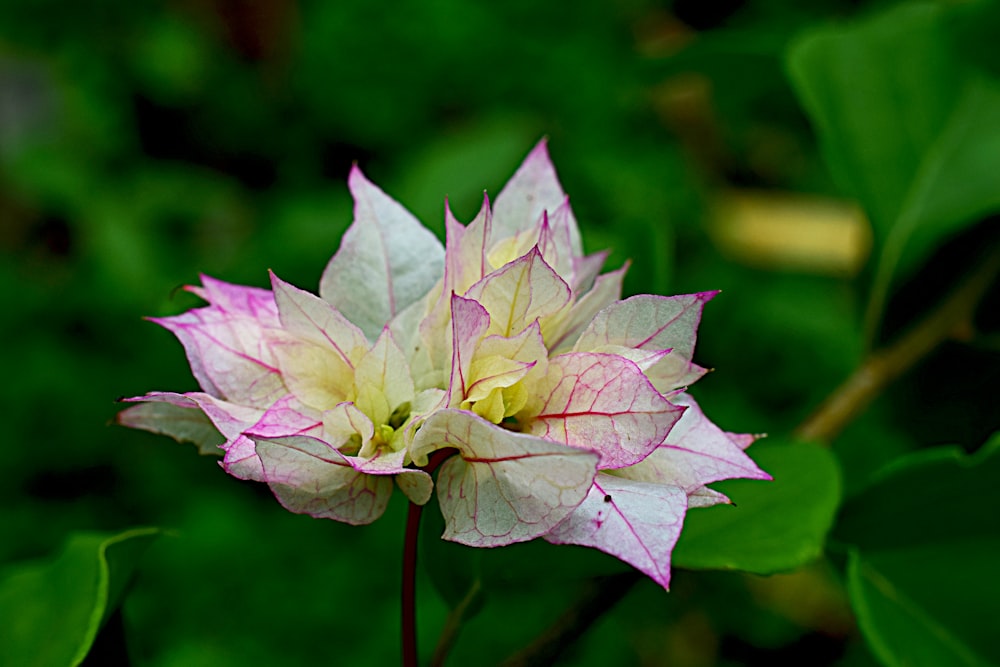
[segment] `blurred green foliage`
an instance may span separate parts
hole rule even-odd
[[[997,239],[997,82],[1000,66],[994,43],[1000,17],[995,1],[894,7],[885,2],[748,0],[539,3],[520,0],[488,6],[457,0],[362,2],[211,0],[159,3],[9,0],[0,4],[0,279],[4,308],[0,345],[9,378],[0,389],[6,429],[0,563],[13,563],[53,552],[73,532],[156,524],[178,532],[148,549],[118,622],[134,665],[385,664],[398,660],[398,596],[404,505],[397,497],[382,520],[362,529],[288,514],[261,487],[229,478],[208,458],[156,436],[109,427],[116,396],[196,388],[179,344],[139,316],[181,313],[198,301],[177,288],[203,272],[231,282],[265,286],[268,268],[296,285],[312,289],[352,217],[345,176],[353,162],[440,234],[445,194],[460,220],[473,217],[485,189],[494,196],[536,140],[544,134],[591,251],[612,248],[610,267],[632,258],[625,291],[668,294],[723,289],[703,318],[697,361],[717,369],[693,390],[710,417],[728,430],[787,436],[865,355],[864,312],[874,282],[886,289],[881,340],[889,340],[937,302]],[[846,502],[824,564],[769,578],[730,572],[676,572],[670,595],[644,581],[570,649],[569,665],[901,664],[897,639],[918,631],[885,590],[915,595],[923,623],[967,602],[961,644],[984,662],[983,632],[997,615],[997,597],[979,590],[998,531],[987,510],[997,502],[995,464],[980,469],[975,503],[934,502],[939,525],[959,516],[987,533],[971,551],[949,534],[919,544],[923,576],[967,587],[918,595],[907,553],[861,541],[858,522],[894,494],[927,503],[959,477],[944,459],[912,472],[878,473],[886,464],[945,443],[972,453],[997,429],[1000,297],[994,285],[976,317],[870,407],[834,444]],[[715,204],[732,187],[859,198],[875,229],[872,258],[858,277],[749,265],[715,241]],[[494,582],[454,648],[453,665],[500,659],[529,642],[578,597],[585,575],[621,572],[617,562],[585,549],[531,543],[482,555]],[[800,521],[796,565],[818,553],[838,491],[834,462],[809,449],[773,465],[816,484],[775,483],[774,495],[790,492],[787,521]],[[468,585],[439,597],[432,583],[464,558],[446,546],[424,548],[418,601],[422,652],[428,657],[448,611]],[[747,512],[770,492],[746,483]],[[911,524],[886,518],[888,539]],[[895,251],[906,271],[881,268]]]
[[[158,533],[157,529],[147,528],[127,531],[119,534],[79,533],[72,535],[57,557],[49,561],[11,567],[4,575],[0,589],[0,621],[3,625],[5,638],[0,644],[0,660],[9,665],[41,666],[65,664],[75,666],[81,664],[87,656],[98,633],[118,607],[132,574],[146,549]]]

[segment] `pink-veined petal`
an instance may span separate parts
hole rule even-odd
[[[691,492],[688,492],[688,508],[691,509],[709,507],[720,504],[731,504],[731,500],[723,494],[708,487],[703,486],[698,488]]]
[[[203,411],[192,402],[189,406],[183,406],[168,402],[144,402],[129,407],[117,414],[116,420],[121,425],[171,437],[179,442],[191,442],[197,446],[200,454],[212,454],[221,456],[224,452],[221,447],[226,439]]]
[[[319,436],[323,428],[322,416],[320,412],[302,404],[292,395],[287,395],[268,408],[252,426],[243,430],[244,435],[272,438],[295,435],[302,435]]]
[[[491,320],[489,333],[505,336],[516,335],[534,321],[555,315],[569,302],[571,296],[568,285],[545,263],[536,247],[523,256],[513,261],[490,274],[477,283],[467,292],[466,297],[479,302],[489,313]]]
[[[658,390],[665,393],[689,384],[703,375],[705,370],[692,363],[697,330],[704,304],[718,293],[717,291],[669,297],[639,295],[610,305],[599,312],[580,336],[573,349],[577,351],[591,351],[607,345],[659,350],[672,349],[672,354],[667,356],[647,374]]]
[[[370,418],[375,425],[386,424],[392,412],[403,403],[412,401],[415,394],[408,363],[403,353],[393,339],[390,329],[386,327],[379,336],[372,348],[358,363],[354,378],[355,396],[355,405]]]
[[[395,452],[387,451],[380,451],[370,459],[363,459],[359,457],[347,457],[348,461],[360,472],[372,475],[393,475],[397,484],[407,497],[411,501],[418,505],[424,505],[430,498],[433,488],[433,481],[430,475],[422,470],[404,467],[408,460],[406,449]]]
[[[707,418],[691,396],[679,393],[672,401],[687,408],[680,420],[667,437],[665,442],[642,461],[631,467],[619,471],[620,475],[634,480],[679,486],[689,492],[694,492],[705,484],[725,479],[738,478],[769,480],[771,476],[758,467],[748,455],[724,432]]]
[[[126,402],[164,403],[184,408],[195,408],[201,410],[224,437],[231,441],[256,422],[265,411],[260,409],[227,402],[201,392],[190,392],[183,394],[168,392],[151,392],[143,396],[122,399]]]
[[[397,474],[394,479],[397,485],[410,501],[417,505],[424,505],[429,501],[433,491],[433,480],[428,474],[420,470],[412,469],[405,469],[401,474]]]
[[[571,219],[574,226],[576,222],[572,218],[567,199],[553,216],[543,212],[543,217],[539,232],[537,243],[540,253],[546,262],[568,285],[572,279],[573,259],[569,245],[569,226]]]
[[[529,432],[541,437],[596,451],[601,455],[600,469],[619,468],[636,464],[661,444],[684,410],[668,401],[654,389],[640,369],[632,362],[617,355],[586,353],[571,353],[551,358],[545,377],[536,385],[536,404],[530,407],[532,418],[525,424]]]
[[[598,473],[585,501],[565,520],[546,535],[544,539],[557,544],[573,544],[597,548],[630,564],[665,588],[669,587],[671,553],[681,532],[688,501],[687,494],[681,488],[622,479],[605,473]]]
[[[338,450],[350,442],[352,437],[357,436],[361,439],[357,444],[359,449],[363,448],[372,440],[374,433],[374,425],[369,417],[356,407],[354,403],[344,402],[323,413],[323,439]]]
[[[277,331],[280,325],[272,314],[257,318],[245,311],[226,310],[213,305],[192,310],[177,316],[149,319],[175,334],[183,345],[193,373],[204,391],[218,398],[255,407],[265,407],[285,393],[270,345],[272,333]],[[266,312],[266,308],[257,303],[262,300],[256,290],[248,299],[259,306],[252,310]],[[227,290],[250,290],[227,284]]]
[[[545,211],[555,212],[566,198],[549,156],[545,138],[536,145],[498,195],[493,208],[493,226],[492,243],[511,237],[524,230],[536,225]],[[574,257],[582,254],[582,245],[579,232],[575,225],[568,231],[570,248]]]
[[[546,372],[548,352],[542,339],[539,322],[534,321],[518,335],[511,337],[496,335],[485,336],[475,351],[474,359],[471,365],[464,398],[471,403],[486,399],[486,403],[472,408],[474,412],[495,422],[521,411],[530,395],[527,387],[531,386]],[[504,389],[513,387],[521,381],[520,389],[515,388],[504,397]],[[464,402],[460,407],[472,407]]]
[[[587,293],[592,287],[610,252],[606,250],[582,257],[578,257],[574,258],[573,279],[571,286],[573,292],[578,295]]]
[[[417,432],[411,447],[411,454],[417,465],[425,465],[429,452],[450,446],[460,453],[444,462],[438,472],[438,497],[446,525],[444,539],[480,547],[498,546],[532,539],[547,532],[566,517],[584,498],[595,474],[598,457],[594,453],[503,429],[467,411],[448,409],[433,413]]]
[[[340,248],[327,265],[321,280],[319,295],[358,327],[373,341],[394,316],[422,297],[443,277],[444,249],[438,239],[397,202],[365,178],[356,165],[351,171],[348,182],[355,201],[354,222],[344,234]]]
[[[744,434],[727,432],[726,434],[740,449],[745,450],[758,439],[765,436],[756,434]]]
[[[499,335],[490,335],[485,337],[476,351],[477,356],[484,356],[499,355],[512,360],[529,363],[533,363],[543,368],[547,360],[548,352],[542,336],[539,323],[535,320],[515,336],[507,337]]]
[[[448,400],[449,405],[456,405],[464,399],[471,385],[470,368],[475,350],[490,324],[490,317],[486,310],[478,302],[452,294],[451,301],[452,356]]]
[[[162,402],[181,407],[197,407],[206,415],[226,440],[220,446],[225,452],[222,465],[226,472],[241,479],[261,481],[262,470],[252,442],[242,433],[257,423],[266,412],[262,409],[230,403],[201,392],[192,392],[185,394],[166,392],[152,392],[144,396],[124,400],[131,402]]]
[[[292,393],[301,403],[319,411],[329,409],[346,399],[352,390],[354,378],[354,369],[346,363],[343,357],[328,344],[318,344],[287,334],[274,337],[271,345],[286,391]]]
[[[271,272],[271,280],[281,323],[284,329],[297,337],[321,346],[327,346],[339,356],[347,366],[352,368],[369,346],[365,334],[323,299],[283,281]]]
[[[466,228],[455,218],[446,202],[445,221],[446,241],[445,273],[439,289],[432,290],[433,302],[420,310],[419,324],[410,325],[406,337],[398,336],[402,327],[393,324],[393,332],[399,340],[409,342],[406,346],[415,373],[414,380],[424,387],[440,383],[448,378],[447,374],[453,352],[451,338],[452,296],[456,294],[461,296],[475,283],[479,281],[489,270],[485,254],[490,227],[490,210],[485,195],[483,206],[476,218]]]
[[[228,283],[200,273],[200,278],[203,287],[189,286],[187,290],[206,300],[215,308],[233,315],[240,315],[259,321],[264,327],[278,327],[278,314],[273,294],[269,290]]]
[[[577,299],[558,326],[558,331],[551,343],[550,348],[556,352],[570,351],[583,331],[601,310],[620,299],[624,276],[629,267],[628,261],[620,269],[598,276],[591,289]]]
[[[368,474],[357,471],[345,457],[326,443],[308,436],[292,436],[278,439],[256,439],[256,450],[263,466],[265,480],[282,506],[295,513],[308,514],[317,518],[327,518],[355,525],[371,523],[383,514],[394,486],[390,476]]]
[[[468,226],[463,226],[453,215],[446,202],[445,222],[446,238],[445,278],[442,298],[447,299],[452,292],[461,296],[474,284],[484,277],[489,269],[486,258],[487,245],[491,228],[491,213],[488,199],[484,194],[484,200],[480,211]]]

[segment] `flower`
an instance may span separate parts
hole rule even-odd
[[[543,142],[533,150],[491,206],[488,199],[467,227],[456,220],[446,205],[445,247],[402,207],[353,168],[348,183],[355,202],[355,220],[323,274],[318,297],[271,276],[272,290],[239,287],[203,276],[201,287],[188,288],[210,305],[156,321],[180,338],[202,392],[154,393],[126,400],[139,403],[120,413],[120,423],[196,442],[203,452],[222,451],[224,470],[237,477],[265,482],[288,510],[358,524],[379,518],[396,484],[414,504],[427,503],[435,484],[425,468],[434,452],[454,450],[438,469],[436,484],[448,539],[478,547],[499,546],[541,537],[553,543],[592,546],[616,556],[668,587],[671,555],[687,509],[729,501],[705,485],[726,478],[769,479],[743,451],[754,437],[726,433],[709,421],[685,389],[706,372],[691,361],[702,309],[715,292],[668,297],[642,295],[620,300],[625,267],[600,275],[606,254],[585,255],[575,219]]]

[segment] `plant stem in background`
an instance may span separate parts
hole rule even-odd
[[[968,327],[976,308],[1000,270],[1000,248],[994,247],[984,260],[933,310],[911,330],[892,344],[868,355],[853,374],[824,401],[818,410],[794,431],[796,439],[828,444],[892,382],[956,332]],[[505,667],[522,667],[550,664],[602,615],[612,609],[641,577],[636,571],[614,577],[596,579],[582,597],[557,621],[533,642],[504,663]]]
[[[450,612],[441,633],[431,661],[431,667],[443,667],[450,651],[458,637],[462,624],[468,615],[468,611],[481,595],[482,591],[481,581],[477,578],[472,584],[463,599]]]
[[[620,601],[643,576],[636,570],[617,575],[595,578],[581,597],[554,623],[530,644],[503,663],[504,667],[540,667],[553,664],[568,646],[579,641],[581,637],[591,625]]]
[[[995,279],[1000,268],[1000,249],[995,249],[934,309],[907,333],[890,345],[870,353],[848,379],[835,390],[806,421],[795,430],[794,434],[797,439],[829,445],[847,425],[863,412],[885,387],[917,363],[958,330],[969,325],[977,305]]]

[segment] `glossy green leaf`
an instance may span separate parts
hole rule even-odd
[[[996,435],[974,454],[966,456],[959,447],[938,447],[903,456],[882,470],[864,491],[845,502],[833,534],[836,539],[870,551],[916,546],[947,540],[996,537],[1000,526],[997,522],[988,520],[986,510],[1000,502],[1000,435]]]
[[[1000,614],[1000,580],[995,576],[996,556],[1000,551],[1000,527],[992,511],[1000,501],[1000,436],[996,436],[971,457],[955,447],[939,447],[906,456],[885,469],[867,489],[846,503],[833,536],[852,547],[848,568],[848,589],[861,629],[874,652],[885,665],[977,665],[1000,661],[1000,652],[995,641],[995,620]]]
[[[947,4],[907,4],[864,21],[840,27],[827,27],[807,33],[795,42],[788,53],[789,74],[818,134],[826,161],[835,178],[863,204],[872,222],[877,244],[878,264],[873,300],[880,306],[894,274],[912,269],[945,237],[1000,207],[1000,191],[993,176],[1000,167],[1000,86],[958,55]]]
[[[0,635],[0,664],[28,667],[62,667],[79,665],[83,661],[103,624],[120,603],[125,589],[144,551],[160,531],[154,528],[140,528],[118,533],[80,533],[72,535],[55,559],[16,565],[8,568],[0,584],[0,624],[5,629]]]
[[[735,503],[688,511],[683,532],[673,554],[673,564],[680,568],[740,570],[761,574],[769,574],[793,569],[816,558],[821,554],[840,501],[841,485],[839,468],[832,454],[825,449],[807,444],[761,444],[752,448],[751,453],[760,466],[774,477],[774,481],[731,480],[712,485]]]
[[[936,547],[914,548],[868,556],[853,550],[848,561],[847,586],[853,608],[863,633],[872,651],[883,664],[894,667],[937,667],[941,665],[969,666],[990,664],[972,647],[977,641],[950,612],[966,610],[960,617],[974,616],[971,621],[982,630],[992,627],[996,612],[984,618],[975,618],[1000,595],[995,576],[990,576],[1000,544],[1000,540],[978,545],[943,544]],[[958,548],[966,553],[968,558],[956,558]]]

